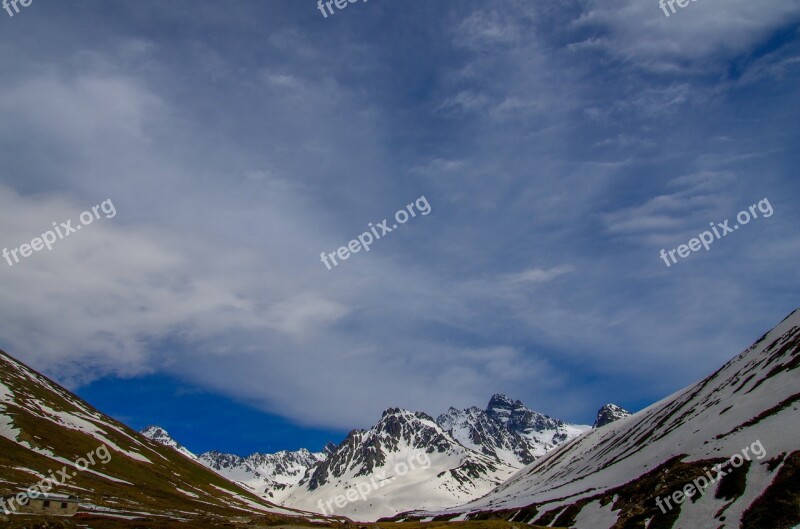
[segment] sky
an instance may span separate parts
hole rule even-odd
[[[451,407],[485,406],[492,393],[506,393],[538,411],[572,422],[591,424],[598,408],[609,401],[636,411],[715,371],[800,305],[798,167],[800,163],[800,0],[697,0],[667,17],[655,0],[471,1],[371,0],[323,15],[313,0],[172,1],[35,0],[12,16],[0,10],[0,248],[19,252],[0,259],[0,347],[135,428],[158,423],[191,449],[245,453],[321,446],[377,422],[383,409],[396,406],[437,415]],[[366,233],[381,234],[383,220],[391,231],[331,266],[321,260]],[[682,259],[675,251],[713,226],[726,235]],[[23,245],[58,227],[62,237],[23,258]],[[759,216],[733,230],[738,212],[751,208]]]

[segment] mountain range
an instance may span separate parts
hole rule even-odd
[[[315,453],[305,450],[272,454],[255,454],[245,457],[217,452],[203,453],[198,460],[221,475],[260,494],[263,498],[302,510],[332,513],[362,520],[372,520],[422,505],[434,509],[458,505],[487,493],[523,467],[562,443],[579,435],[591,427],[570,424],[528,409],[519,401],[497,393],[492,396],[485,410],[474,407],[463,410],[452,408],[435,419],[429,415],[395,408],[386,410],[378,423],[368,430],[353,430],[339,446],[330,444],[323,453]],[[367,480],[384,473],[391,482],[372,492],[368,501],[349,502],[342,508],[324,507],[324,501],[346,492],[358,479]],[[430,466],[400,476],[394,470],[395,464],[422,455],[430,460]],[[158,427],[150,427],[141,433],[176,449],[181,446]]]
[[[98,411],[61,386],[0,351],[0,502],[59,473],[62,478],[53,492],[80,499],[80,517],[93,519],[91,527],[152,527],[197,520],[202,527],[270,525],[354,527],[346,519],[416,522],[472,521],[475,527],[541,526],[586,529],[796,529],[800,524],[800,376],[800,311],[795,311],[738,356],[704,379],[632,415],[612,404],[601,407],[593,427],[568,424],[528,409],[522,403],[502,395],[493,395],[486,408],[450,409],[436,419],[424,413],[391,408],[369,429],[352,431],[343,442],[316,453],[305,450],[242,457],[212,452],[196,456],[158,427],[146,428],[146,437]],[[110,457],[81,466],[81,459],[103,446]]]

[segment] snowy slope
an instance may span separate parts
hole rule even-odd
[[[649,527],[739,529],[779,529],[800,524],[800,371],[800,311],[796,311],[752,346],[707,378],[631,416],[593,430],[549,453],[479,500],[449,511],[453,516],[466,512],[471,516],[488,512],[517,521],[595,529]],[[702,475],[719,476],[712,465],[726,462],[735,454],[750,454],[750,461],[711,485],[703,496],[661,510],[656,504],[656,497],[667,497]],[[758,445],[765,447],[761,458],[755,457]]]

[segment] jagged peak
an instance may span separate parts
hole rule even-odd
[[[489,401],[487,409],[490,409],[498,407],[514,407],[523,406],[523,403],[521,401],[512,399],[512,398],[504,394],[497,393],[492,396]]]
[[[150,425],[140,431],[141,434],[150,439],[162,443],[160,444],[178,445],[177,441],[172,437],[166,429],[157,425]]]
[[[608,403],[603,406],[602,406],[600,410],[604,410],[607,409],[617,411],[624,411],[628,413],[625,409],[613,403]]]
[[[159,432],[167,434],[168,432],[164,428],[157,425],[149,425],[141,430],[141,433],[150,432]]]
[[[378,425],[379,426],[387,420],[387,419],[394,418],[407,422],[412,422],[420,420],[427,420],[435,423],[435,420],[429,415],[423,412],[414,412],[401,408],[389,408],[384,411]]]
[[[393,408],[387,408],[382,414],[382,419],[390,415],[412,415],[413,413],[405,409],[401,408],[391,407]]]
[[[601,407],[598,411],[595,423],[594,423],[593,428],[598,428],[610,423],[632,415],[632,413],[625,409],[613,403],[608,403]]]

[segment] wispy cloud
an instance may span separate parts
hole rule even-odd
[[[545,283],[550,281],[560,276],[573,272],[573,268],[569,266],[560,266],[548,269],[536,268],[531,268],[519,273],[507,275],[506,280],[513,284],[524,284],[528,283],[532,284]]]

